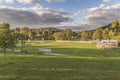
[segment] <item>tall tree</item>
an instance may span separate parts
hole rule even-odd
[[[28,27],[25,27],[21,28],[20,32],[23,36],[25,40],[29,39],[29,38],[31,32],[29,28]]]
[[[109,33],[109,29],[107,28],[104,30],[103,31],[102,38],[105,39],[110,39]]]
[[[58,32],[54,34],[55,41],[56,40],[65,40],[65,34],[62,32]]]
[[[102,38],[102,33],[103,35],[102,30],[103,29],[98,29],[93,32],[93,35],[92,39],[95,40],[99,39],[100,41]]]
[[[81,39],[84,41],[88,40],[89,36],[89,35],[88,31],[83,31],[81,34]]]
[[[73,36],[73,31],[72,33],[71,29],[67,29],[65,30],[64,31],[64,35],[65,33],[66,40],[71,40],[71,39]]]
[[[6,49],[9,48],[13,49],[15,46],[15,39],[13,33],[14,32],[10,30],[10,25],[7,23],[2,23],[4,24],[0,24],[0,46],[3,50],[5,54],[6,53]]]

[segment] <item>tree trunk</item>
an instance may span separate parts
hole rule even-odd
[[[12,53],[14,53],[14,48],[11,48]]]
[[[3,48],[3,52],[6,53],[6,48]]]

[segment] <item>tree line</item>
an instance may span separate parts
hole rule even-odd
[[[15,33],[16,33],[16,38],[18,38],[19,39],[22,35],[23,39],[28,40],[26,39],[35,40],[82,40],[86,41],[91,40],[95,40],[100,39],[98,40],[105,39],[113,39],[120,40],[120,20],[117,20],[115,21],[110,24],[106,26],[101,27],[93,30],[88,30],[80,32],[75,32],[70,29],[61,30],[56,28],[43,28],[31,29],[27,27],[18,28],[14,29]]]
[[[101,27],[93,30],[88,30],[80,32],[75,32],[70,29],[60,30],[62,29],[54,28],[32,28],[32,29],[28,27],[24,27],[20,28],[19,27],[15,29],[10,29],[10,24],[6,23],[0,24],[0,47],[4,50],[2,51],[6,52],[6,49],[9,48],[14,51],[15,45],[18,41],[20,41],[22,45],[24,42],[24,40],[29,40],[27,39],[32,40],[82,40],[86,41],[91,40],[95,40],[99,39],[100,40],[105,39],[103,40],[108,39],[114,39],[120,41],[120,20],[117,20],[115,21],[110,24],[106,26]],[[22,50],[22,47],[21,48]]]

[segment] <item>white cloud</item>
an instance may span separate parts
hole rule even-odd
[[[14,3],[14,0],[5,0],[6,3]]]
[[[80,15],[81,13],[81,11],[79,11],[75,13],[71,16],[69,17],[74,18],[75,18],[75,17]]]
[[[86,14],[87,14],[84,18],[84,22],[87,22],[83,24],[84,23],[82,23],[75,27],[72,27],[73,30],[87,30],[94,29],[100,27],[105,26],[109,24],[115,20],[120,19],[120,3],[118,4],[117,4],[110,6],[106,6],[103,4],[97,7],[89,8],[86,10]]]
[[[91,8],[88,8],[88,12],[93,12],[101,9],[105,7],[105,4],[100,4],[100,6]]]
[[[62,10],[52,10],[48,8],[43,8],[42,6],[40,7],[35,7],[37,6],[31,8],[31,9],[40,15],[48,14],[57,15],[62,15],[63,16],[68,14],[68,13]]]
[[[0,2],[12,3],[19,2],[17,3],[28,4],[33,4],[34,3],[39,4],[40,2],[40,0],[0,0]]]
[[[67,0],[45,0],[48,2],[65,2]]]
[[[119,17],[120,13],[120,4],[115,4],[115,5],[104,7],[106,6],[100,7],[101,6],[94,8],[96,9],[92,8],[89,8],[88,10],[89,14],[85,17],[85,19],[88,23],[97,25],[101,26],[106,25],[112,22],[113,20],[120,19],[120,15]]]
[[[112,0],[103,0],[103,2],[107,3],[111,1]]]

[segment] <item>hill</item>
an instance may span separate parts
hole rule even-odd
[[[93,39],[91,40],[101,39],[99,40],[104,39],[115,39],[119,41],[120,39],[120,20],[116,20],[114,21],[110,24],[106,26],[101,27],[93,30],[85,31],[81,32],[81,39],[84,40],[89,40]]]

